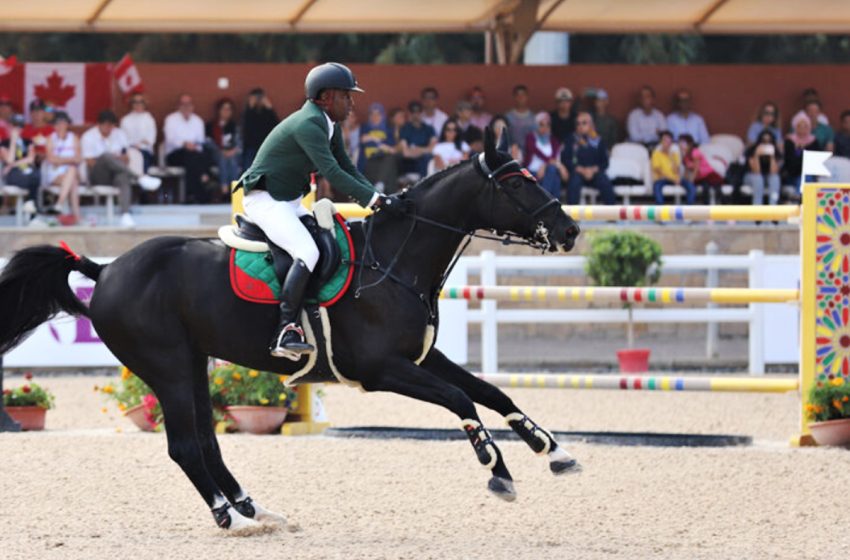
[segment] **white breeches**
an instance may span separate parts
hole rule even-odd
[[[272,198],[267,191],[257,190],[248,193],[243,200],[243,204],[246,215],[263,230],[269,239],[290,254],[293,258],[302,260],[312,273],[319,258],[319,251],[311,236],[299,219],[299,217],[310,213],[301,205],[302,197],[292,201],[279,201]]]

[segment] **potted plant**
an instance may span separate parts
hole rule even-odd
[[[141,430],[151,432],[161,430],[163,425],[163,417],[161,408],[153,392],[148,385],[123,365],[120,369],[120,381],[116,383],[110,383],[102,387],[95,386],[95,390],[104,394],[111,400],[115,401],[119,410]]]
[[[233,421],[235,428],[239,431],[257,434],[268,434],[277,431],[283,423],[290,408],[295,406],[295,392],[284,385],[285,377],[273,373],[263,372],[227,362],[221,362],[210,372],[210,390],[214,406],[223,407],[228,418]]]
[[[589,249],[586,259],[586,272],[595,286],[610,287],[637,287],[650,285],[657,282],[661,273],[661,247],[657,242],[642,234],[626,230],[617,230],[591,234],[589,241]],[[628,311],[627,338],[628,349],[616,351],[622,372],[647,372],[650,350],[645,348],[635,349],[632,305],[625,302],[624,306]]]
[[[827,381],[815,383],[810,390],[808,402],[805,407],[805,413],[809,423],[809,428],[814,439],[820,445],[839,446],[850,447],[850,383],[847,383],[844,377],[839,376]]]
[[[39,431],[45,429],[46,411],[54,407],[54,396],[48,390],[33,382],[31,373],[27,372],[24,377],[26,381],[23,385],[14,389],[4,389],[2,397],[5,409],[11,418],[20,425],[21,429],[25,431]]]

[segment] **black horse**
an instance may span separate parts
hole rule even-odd
[[[207,373],[209,355],[260,370],[289,374],[300,364],[269,355],[267,341],[277,322],[277,306],[249,303],[234,296],[228,281],[228,251],[218,240],[165,236],[145,242],[104,267],[59,247],[37,246],[16,252],[0,275],[0,356],[18,344],[30,331],[60,311],[87,316],[113,354],[152,388],[163,408],[170,457],[182,468],[210,508],[220,528],[241,529],[267,518],[283,519],[253,502],[224,465],[214,431]],[[496,445],[478,417],[474,402],[497,411],[535,452],[548,455],[554,474],[580,470],[576,461],[556,443],[551,434],[530,420],[503,392],[466,371],[432,347],[423,348],[429,324],[436,327],[436,298],[453,257],[467,234],[481,229],[516,235],[535,247],[570,251],[579,232],[578,226],[517,162],[495,148],[493,135],[487,130],[484,155],[427,178],[400,197],[408,212],[402,216],[381,212],[351,226],[356,249],[367,247],[380,265],[358,269],[354,288],[328,310],[332,332],[333,360],[340,373],[370,391],[387,391],[443,406],[459,417],[481,463],[493,472],[487,488],[507,501],[516,498],[511,476]],[[66,276],[75,269],[98,282],[88,308],[71,293]],[[354,290],[386,277],[372,289]]]

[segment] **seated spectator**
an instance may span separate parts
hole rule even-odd
[[[472,152],[479,153],[483,152],[483,130],[472,124],[471,120],[472,114],[472,106],[468,101],[462,100],[458,102],[456,109],[456,122],[460,131],[460,140],[468,144]]]
[[[782,168],[782,177],[785,184],[793,185],[799,193],[801,189],[802,167],[803,151],[808,150],[820,150],[821,146],[812,132],[811,121],[807,115],[798,113],[791,121],[793,132],[786,136],[784,151],[784,162]]]
[[[430,86],[425,88],[421,92],[420,97],[423,109],[422,120],[436,131],[441,131],[449,116],[437,107],[437,101],[439,98],[439,94],[436,88]]]
[[[801,109],[796,113],[792,119],[798,115],[806,113],[805,108],[810,101],[820,101],[819,92],[814,88],[810,87],[805,89],[802,96],[803,98],[803,109]],[[821,112],[818,116],[818,122],[829,126],[829,121],[827,116]],[[792,131],[793,133],[793,126]]]
[[[235,104],[231,99],[223,98],[216,103],[215,111],[217,116],[206,123],[205,133],[213,149],[215,159],[217,163],[221,197],[225,200],[230,192],[232,183],[240,177],[240,157],[239,136],[237,124],[235,117]]]
[[[651,167],[653,179],[653,190],[656,203],[660,205],[664,204],[663,187],[669,185],[680,185],[686,189],[686,203],[690,205],[695,203],[696,189],[694,184],[681,176],[681,158],[678,148],[674,145],[673,134],[663,129],[660,133],[660,141],[653,151],[651,158]]]
[[[389,144],[396,147],[396,152],[400,154],[401,152],[401,131],[407,122],[407,113],[401,107],[396,107],[391,109],[388,113]]]
[[[401,129],[400,133],[401,139],[400,143],[402,153],[404,157],[402,168],[403,173],[418,175],[418,179],[426,176],[428,164],[432,156],[432,151],[437,141],[436,134],[433,128],[422,121],[422,105],[417,101],[411,101],[408,107],[409,120]]]
[[[595,131],[591,114],[585,111],[580,111],[576,118],[576,131],[561,150],[561,161],[568,171],[567,196],[567,204],[574,205],[579,204],[582,186],[589,186],[598,190],[605,204],[615,204],[616,200],[612,184],[606,173],[608,165],[608,152],[604,143]]]
[[[90,184],[112,185],[119,189],[119,202],[121,213],[121,226],[130,227],[136,225],[129,212],[132,199],[132,185],[135,180],[145,188],[151,190],[159,186],[161,180],[147,176],[137,177],[128,167],[129,159],[127,155],[129,143],[125,133],[118,126],[118,119],[112,111],[104,110],[99,113],[96,126],[86,131],[81,137],[82,155],[87,165]]]
[[[49,164],[47,180],[50,185],[60,185],[60,192],[56,203],[48,212],[52,214],[62,214],[62,208],[65,201],[70,201],[72,220],[64,223],[72,224],[79,222],[81,218],[79,199],[79,185],[80,181],[78,167],[82,160],[80,142],[74,133],[69,130],[71,122],[69,116],[64,112],[57,112],[54,116],[55,129],[47,139],[46,152],[46,160]]]
[[[471,123],[483,131],[489,126],[493,118],[493,115],[484,110],[485,96],[482,88],[478,86],[474,86],[469,95],[469,101],[472,106],[472,110]]]
[[[561,87],[556,91],[555,96],[556,107],[550,113],[552,128],[552,133],[558,140],[562,144],[570,138],[575,131],[575,118],[576,108],[574,104],[574,98],[571,90],[565,87]]]
[[[620,140],[619,125],[616,119],[608,113],[609,99],[607,92],[603,89],[597,89],[594,101],[595,112],[594,113],[594,120],[595,128],[609,150]]]
[[[841,113],[840,122],[840,129],[835,133],[833,155],[850,158],[850,110],[846,110]]]
[[[723,183],[723,178],[716,172],[707,159],[697,146],[693,137],[690,134],[684,133],[679,136],[679,146],[681,151],[683,164],[685,169],[684,178],[688,181],[695,185],[701,185],[703,189],[704,204],[709,204],[711,199],[710,194],[712,187],[719,190]]]
[[[470,152],[470,147],[461,137],[460,127],[458,123],[455,119],[450,118],[445,123],[440,135],[439,141],[433,148],[434,168],[437,171],[442,170],[461,161],[468,159]]]
[[[534,120],[534,115],[528,105],[529,99],[527,86],[522,85],[516,85],[513,89],[514,107],[504,115],[508,123],[511,138],[515,146],[524,141],[528,134],[534,131],[536,127]]]
[[[375,185],[377,189],[387,194],[393,194],[397,189],[399,168],[400,164],[399,156],[396,150],[396,140],[390,133],[383,105],[377,102],[370,105],[368,119],[360,128],[360,151],[358,159],[358,166],[362,166],[362,171],[365,177]],[[399,111],[402,115],[404,111]]]
[[[628,141],[643,144],[649,148],[653,147],[659,140],[660,132],[667,129],[666,120],[662,112],[655,107],[655,92],[650,86],[646,85],[640,89],[640,106],[632,110],[627,117],[627,123]]]
[[[523,166],[536,176],[540,185],[557,199],[561,199],[562,183],[568,179],[568,172],[566,167],[559,159],[561,144],[551,131],[551,116],[546,112],[540,112],[534,117],[538,128],[526,137]]]
[[[153,163],[157,132],[156,122],[151,114],[147,109],[146,101],[143,95],[136,93],[131,96],[130,103],[131,111],[120,120],[120,127],[127,137],[130,147],[136,149],[143,155],[143,171],[146,172]]]
[[[675,110],[667,118],[667,128],[674,136],[677,140],[683,134],[689,134],[693,140],[697,145],[709,142],[710,138],[704,119],[698,114],[692,111],[692,101],[690,92],[686,89],[682,89],[677,92],[675,99]]]
[[[10,99],[6,96],[0,95],[0,142],[10,139],[12,127],[12,119],[14,112]]]
[[[746,141],[748,146],[752,146],[758,143],[759,137],[762,131],[766,130],[770,131],[776,139],[782,138],[780,114],[778,106],[773,101],[767,101],[760,108],[755,120],[750,126],[747,132]]]
[[[184,167],[188,202],[203,203],[208,202],[209,196],[206,186],[210,178],[210,168],[212,164],[212,157],[209,150],[205,149],[205,132],[204,123],[200,117],[194,113],[194,107],[192,99],[188,94],[182,94],[179,98],[178,110],[170,114],[165,118],[163,130],[166,154],[166,161],[169,166]]]
[[[40,172],[35,162],[35,153],[33,144],[28,145],[21,137],[22,118],[18,119],[13,118],[9,126],[8,136],[0,140],[0,167],[3,177],[1,183],[25,189],[28,193],[28,197],[24,202],[24,211],[34,216],[38,211],[38,193],[41,182]]]
[[[352,110],[348,115],[341,125],[343,140],[347,154],[352,163],[359,167],[360,136],[361,132],[361,126],[356,112]]]
[[[47,153],[47,139],[53,133],[54,129],[47,121],[47,107],[44,102],[39,99],[35,99],[30,104],[30,123],[23,127],[21,131],[21,138],[28,144],[33,144],[35,148],[36,164],[40,165],[45,158]]]
[[[249,94],[243,114],[242,133],[242,169],[248,169],[253,162],[256,154],[266,137],[279,122],[278,116],[273,108],[270,100],[262,88],[255,88]]]
[[[498,114],[492,117],[490,125],[496,139],[496,145],[498,146],[502,144],[501,139],[501,135],[506,135],[505,144],[508,148],[512,158],[517,161],[523,161],[523,152],[513,140],[510,136],[510,132],[506,118],[502,115]]]
[[[753,188],[753,205],[760,205],[764,204],[765,185],[767,185],[770,205],[775,205],[779,202],[780,184],[781,153],[778,148],[776,138],[769,129],[763,129],[757,139],[757,143],[751,146],[746,150],[745,155],[747,162],[748,171],[743,181]]]
[[[826,151],[832,151],[834,146],[834,130],[827,124],[819,120],[822,113],[822,106],[820,100],[812,100],[806,103],[804,110],[806,115],[814,127],[812,131],[822,149]]]

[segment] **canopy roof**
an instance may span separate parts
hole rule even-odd
[[[29,0],[3,3],[0,31],[197,32],[405,32],[409,31],[464,32],[488,30],[525,18],[535,29],[595,33],[685,32],[718,33],[846,33],[850,25],[850,2],[842,0],[427,0],[214,0]]]

